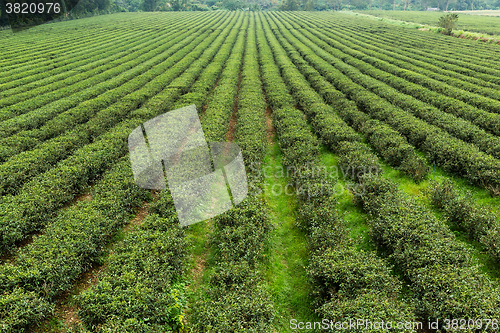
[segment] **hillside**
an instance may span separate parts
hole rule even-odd
[[[346,332],[415,332],[456,331],[461,324],[482,332],[497,332],[500,315],[500,93],[500,47],[402,27],[342,13],[215,11],[205,12],[120,13],[42,25],[16,33],[0,30],[0,326],[4,332],[287,332],[325,328]],[[132,165],[139,148],[129,148],[131,132],[138,130],[149,150],[154,143],[147,122],[153,118],[194,104],[207,142],[233,142],[241,148],[248,184],[248,196],[232,208],[205,221],[181,227],[175,189],[142,189],[136,182]],[[168,129],[181,139],[189,131],[173,125]],[[167,174],[169,164],[164,161],[160,168]],[[358,320],[356,328],[341,325]],[[227,168],[222,178],[229,179]]]

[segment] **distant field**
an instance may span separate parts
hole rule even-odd
[[[500,35],[500,18],[492,15],[500,15],[500,11],[477,11],[472,12],[468,11],[460,12],[459,19],[457,25],[458,29],[494,35]],[[369,11],[359,11],[365,14],[375,15],[375,16],[400,20],[436,26],[439,19],[443,14],[442,12],[403,11],[390,11],[373,10]],[[472,13],[475,15],[468,15]]]
[[[456,11],[457,13],[461,13],[470,15],[489,16],[500,16],[500,10],[482,10],[478,11]]]

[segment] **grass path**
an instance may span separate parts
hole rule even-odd
[[[275,327],[278,332],[290,332],[290,319],[296,319],[300,321],[320,321],[311,309],[311,299],[309,295],[311,288],[306,270],[309,254],[307,238],[304,232],[297,227],[295,219],[297,202],[296,195],[285,195],[284,191],[289,179],[275,175],[275,170],[282,170],[280,147],[273,142],[262,166],[268,171],[264,179],[265,185],[263,194],[267,204],[271,222],[275,228],[271,235],[264,272],[269,292],[272,296],[277,312]],[[294,192],[289,185],[287,189],[288,193]]]
[[[209,235],[213,232],[211,220],[189,225],[186,236],[189,244],[191,244],[189,262],[187,267],[189,283],[187,287],[187,306],[185,314],[185,329],[182,333],[187,333],[192,331],[192,323],[190,315],[192,310],[191,307],[196,304],[199,300],[203,299],[203,287],[208,284],[211,273],[211,267],[214,267],[213,249],[210,246],[209,239]]]

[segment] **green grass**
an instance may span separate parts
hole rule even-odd
[[[337,180],[338,186],[335,187],[335,196],[339,203],[338,205],[338,209],[343,215],[344,220],[346,221],[349,229],[349,237],[356,240],[358,249],[361,249],[371,251],[375,250],[375,245],[370,241],[369,228],[367,222],[367,215],[360,206],[353,202],[354,198],[353,193],[347,190],[348,184],[348,180],[342,176],[340,171]],[[337,156],[329,151],[323,145],[321,153],[321,159],[322,165],[326,166],[328,170],[339,169]]]
[[[189,253],[189,261],[186,267],[186,275],[188,279],[189,286],[187,290],[187,298],[188,308],[186,312],[187,327],[184,332],[191,332],[190,308],[199,301],[205,298],[205,292],[202,286],[208,286],[211,275],[215,266],[214,250],[210,247],[208,235],[211,234],[211,222],[207,221],[193,224],[188,226],[186,237],[188,244],[190,244]]]
[[[377,247],[372,240],[370,234],[370,228],[368,222],[368,216],[361,206],[354,203],[354,195],[352,192],[345,190],[350,182],[349,180],[341,175],[336,180],[342,190],[335,192],[335,196],[339,203],[337,207],[347,224],[349,229],[348,237],[354,240],[358,250],[369,251],[375,251],[379,257],[387,258],[387,254],[384,249]],[[320,157],[323,165],[327,166],[328,170],[332,170],[339,169],[338,160],[336,155],[323,146]],[[404,299],[411,299],[413,296],[413,292],[409,287],[402,273],[398,268],[393,266],[391,270],[393,276],[403,282],[400,297]],[[384,167],[384,173],[390,172],[401,177],[402,175],[399,171],[388,167]],[[403,175],[411,182],[412,180]]]
[[[275,228],[271,235],[266,255],[266,261],[264,271],[268,289],[273,298],[277,313],[275,327],[278,332],[290,332],[290,319],[296,319],[300,321],[319,321],[319,319],[311,309],[311,299],[309,295],[311,291],[311,287],[306,270],[308,263],[309,252],[307,236],[297,225],[296,213],[297,199],[295,195],[279,194],[279,188],[283,188],[288,184],[289,180],[283,177],[278,177],[269,171],[264,180],[265,185],[263,194],[268,206],[270,219]],[[277,170],[282,167],[279,146],[275,143],[270,148],[263,165],[270,170]],[[289,187],[288,193],[292,192]]]

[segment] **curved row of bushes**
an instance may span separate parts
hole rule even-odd
[[[114,61],[124,54],[127,51],[126,44],[131,41],[134,46],[142,42],[138,39],[134,39],[132,34],[136,34],[140,29],[121,35],[119,33],[107,36],[102,43],[98,43],[95,48],[91,46],[82,47],[82,55],[75,55],[71,62],[61,67],[54,67],[55,71],[48,69],[44,72],[52,75],[45,77],[38,74],[24,76],[19,79],[0,84],[0,96],[2,100],[0,104],[2,108],[22,101],[29,98],[61,88],[67,85],[75,83],[91,76],[85,76],[86,72],[101,66],[107,62]],[[110,48],[111,45],[117,45],[117,49]],[[75,75],[78,71],[80,75]],[[97,44],[95,39],[93,42]]]
[[[446,171],[458,174],[468,179],[472,182],[486,188],[494,195],[500,193],[500,165],[497,159],[485,154],[475,147],[453,137],[434,126],[430,125],[394,106],[377,95],[368,91],[359,85],[350,80],[348,76],[356,77],[362,74],[354,68],[349,68],[349,72],[343,74],[339,71],[332,71],[333,67],[329,66],[327,71],[323,69],[322,74],[350,99],[356,102],[360,109],[371,116],[386,123],[405,136],[411,144],[427,153],[428,158],[435,161],[437,165],[442,166]]]
[[[497,158],[500,158],[500,139],[466,120],[458,118],[451,114],[445,113],[421,101],[401,93],[382,82],[389,80],[396,80],[405,81],[401,78],[391,77],[382,71],[375,68],[359,60],[343,58],[345,62],[333,56],[332,47],[310,33],[304,32],[303,35],[295,34],[300,40],[304,42],[327,62],[348,71],[350,67],[346,63],[355,67],[368,76],[351,75],[350,77],[358,84],[373,92],[406,111],[410,112],[419,118],[446,131],[457,138],[476,145],[483,151]],[[408,83],[417,89],[418,85]],[[315,44],[310,43],[314,40]],[[327,50],[331,53],[324,52]]]
[[[396,184],[379,177],[364,177],[362,181],[366,193],[359,198],[364,208],[371,216],[372,234],[378,245],[389,252],[391,258],[408,281],[415,295],[419,299],[418,309],[421,314],[433,318],[443,319],[450,318],[477,319],[486,317],[497,318],[500,314],[500,292],[497,286],[480,271],[477,261],[473,259],[469,248],[457,239],[444,222],[436,219],[430,210],[399,190]],[[484,332],[497,331],[491,328]]]
[[[213,141],[218,140],[224,140],[222,136],[218,137],[208,134],[210,130],[203,125],[205,123],[210,124],[218,119],[218,114],[214,115],[215,119],[205,122],[203,117],[209,117],[209,112],[204,111],[204,105],[210,106],[210,103],[219,103],[229,98],[234,100],[234,97],[226,96],[223,92],[231,91],[226,88],[221,88],[220,98],[213,98],[216,93],[218,85],[225,85],[221,82],[233,76],[228,74],[222,68],[231,66],[231,74],[238,76],[239,70],[232,67],[241,64],[241,56],[238,58],[239,62],[232,55],[237,51],[233,51],[234,47],[239,48],[244,46],[242,38],[238,39],[240,29],[246,29],[242,27],[244,20],[241,15],[238,19],[236,26],[232,30],[219,50],[217,54],[196,81],[190,88],[189,92],[181,96],[174,109],[180,108],[187,105],[196,105],[200,118],[202,119],[202,126],[206,137]]]
[[[386,73],[383,75],[380,74],[375,77],[396,89],[417,99],[434,106],[440,109],[444,112],[449,113],[462,118],[496,135],[500,134],[500,115],[492,113],[479,109],[457,100],[443,95],[414,82],[408,82],[406,77],[400,78],[396,75]],[[319,40],[328,45],[331,54],[337,58],[345,61],[350,64],[353,58],[357,58],[387,72],[401,72],[403,76],[408,75],[409,71],[397,69],[395,66],[379,60],[372,57],[366,56],[362,53],[351,49],[343,45],[351,43],[344,41],[340,42],[336,41],[334,35],[326,32],[321,33],[321,28],[315,29],[305,29],[316,37],[315,41]],[[409,104],[405,103],[406,108]]]
[[[113,168],[104,175],[102,180],[97,183],[93,191],[92,201],[82,201],[68,209],[61,211],[45,230],[44,234],[34,238],[33,242],[17,252],[15,258],[12,263],[6,263],[0,266],[0,289],[2,293],[1,299],[7,299],[20,290],[28,294],[34,294],[48,306],[42,311],[45,317],[50,315],[54,305],[53,301],[56,296],[69,289],[74,281],[94,263],[104,253],[106,244],[111,234],[115,232],[128,221],[133,209],[141,205],[145,198],[146,192],[135,185],[128,157],[121,159]],[[36,312],[39,305],[35,300],[27,303],[19,303],[18,307],[25,306],[25,312],[2,313],[0,324],[4,327],[9,327],[13,331],[18,331],[39,323],[40,318],[29,316],[30,310]],[[22,297],[18,302],[23,302]]]
[[[83,188],[111,165],[119,157],[124,155],[127,151],[126,140],[131,131],[143,122],[161,114],[172,107],[174,102],[179,96],[188,91],[205,66],[209,64],[226,36],[235,22],[236,17],[232,14],[228,19],[232,24],[227,25],[223,33],[219,30],[211,35],[203,42],[197,45],[196,51],[192,52],[188,55],[183,54],[183,58],[179,63],[179,72],[173,70],[163,74],[170,76],[170,81],[184,69],[190,67],[188,71],[177,80],[172,81],[165,89],[147,101],[144,106],[130,113],[130,120],[125,120],[103,135],[96,141],[79,149],[69,158],[59,163],[56,167],[27,183],[17,196],[4,196],[0,204],[2,208],[0,236],[0,247],[3,253],[36,229],[43,228],[44,223],[66,202],[72,199]],[[218,34],[222,33],[215,43],[211,44]]]
[[[147,49],[138,51],[141,56],[137,57],[138,53],[131,55],[132,62],[117,67],[105,75],[96,77],[95,86],[80,94],[78,98],[69,96],[54,102],[58,107],[54,108],[52,103],[44,107],[22,115],[0,124],[0,128],[8,128],[9,134],[21,129],[27,129],[9,137],[0,139],[0,162],[24,151],[32,149],[40,145],[51,145],[51,139],[71,130],[80,133],[84,133],[91,123],[105,125],[101,114],[110,108],[122,109],[124,113],[132,107],[123,102],[130,100],[130,96],[149,85],[158,80],[162,73],[170,69],[175,63],[175,59],[168,59],[174,54],[194,40],[193,31],[189,31],[171,42],[159,41],[157,45],[150,46],[150,53]],[[80,138],[78,142],[84,145],[87,140]],[[19,163],[19,158],[13,157],[14,164]],[[96,137],[96,133],[87,133],[91,137]],[[26,158],[29,153],[21,156],[21,160]],[[8,166],[11,160],[3,165]],[[191,35],[193,39],[187,37]]]
[[[262,260],[271,228],[265,205],[254,193],[250,192],[247,198],[227,212],[212,219],[214,230],[209,242],[215,250],[216,263],[208,283],[204,289],[203,298],[195,305],[192,321],[196,332],[232,332],[236,331],[255,332],[269,332],[275,313],[268,291],[263,287],[262,275],[259,270],[259,264]],[[242,32],[245,32],[245,45],[243,59],[241,49],[234,48],[234,52],[240,56],[240,64],[242,63],[240,88],[237,101],[235,139],[242,150],[249,180],[259,178],[254,174],[265,155],[265,135],[266,131],[264,114],[266,106],[261,85],[255,46],[255,26],[254,17],[252,13]],[[228,62],[219,84],[226,75],[234,71],[237,66],[236,63]],[[204,117],[205,127],[222,126],[228,131],[228,123],[212,125],[208,117]],[[228,92],[236,93],[236,86],[232,80],[224,80],[227,86]],[[211,135],[217,135],[218,140],[225,138],[225,134],[220,131],[210,131]],[[226,105],[225,112],[232,114],[233,106]],[[219,102],[212,99],[211,103],[217,106]]]
[[[486,315],[496,317],[500,300],[500,293],[491,281],[480,272],[467,247],[457,240],[442,221],[437,220],[425,206],[415,202],[401,191],[397,189],[396,185],[373,173],[367,173],[360,175],[348,173],[354,180],[361,180],[363,189],[360,193],[359,199],[366,211],[371,215],[370,223],[373,238],[380,249],[389,253],[391,261],[394,262],[407,281],[417,300],[417,313],[419,317],[440,318],[469,318],[476,319]],[[359,153],[366,160],[378,160],[368,149],[360,153],[360,143],[338,142],[339,165],[350,165],[355,168],[365,167],[365,162],[357,157]],[[359,298],[356,302],[366,302],[376,307],[376,295],[366,295]],[[331,311],[345,311],[344,302],[338,302],[327,308]],[[332,255],[329,264],[343,262],[341,257]],[[320,205],[316,204],[305,210],[305,214],[311,209]],[[268,36],[274,37],[268,28]],[[304,215],[312,219],[312,215]]]
[[[235,101],[238,95],[239,74],[241,70],[245,46],[245,38],[249,23],[246,19],[241,27],[236,41],[227,60],[219,65],[224,67],[215,87],[209,98],[206,108],[201,115],[202,119],[202,126],[207,140],[213,142],[221,142],[226,141],[226,134],[228,130],[230,120],[235,107]],[[203,112],[200,108],[199,113]]]
[[[117,59],[133,52],[136,46],[150,40],[152,36],[152,32],[144,35],[145,39],[141,39],[138,35],[144,28],[145,21],[139,21],[137,26],[124,26],[125,31],[116,31],[115,33],[93,39],[77,48],[78,53],[74,54],[60,54],[56,53],[49,57],[67,57],[71,60],[66,65],[52,64],[51,68],[46,68],[43,76],[38,74],[23,76],[17,80],[13,77],[11,81],[0,85],[0,96],[2,100],[0,104],[2,108],[35,96],[53,91],[60,88],[76,83],[94,75],[93,71],[110,62],[116,62]],[[30,66],[37,66],[36,63]]]
[[[262,86],[261,76],[256,45],[256,30],[255,13],[250,14],[250,23],[247,31],[245,52],[243,58],[240,84],[237,103],[235,133],[235,142],[241,147],[246,166],[255,165],[260,166],[268,149],[268,145],[266,140],[267,132],[265,112],[267,106]]]
[[[401,289],[401,282],[394,278],[386,264],[372,252],[359,251],[354,248],[356,244],[347,238],[348,230],[345,223],[335,209],[337,203],[328,191],[316,191],[326,184],[332,185],[330,179],[307,173],[307,169],[322,168],[317,156],[319,142],[309,127],[303,113],[293,107],[294,101],[280,75],[279,67],[274,63],[273,53],[267,44],[262,30],[258,28],[259,46],[264,84],[270,105],[273,105],[273,122],[284,158],[287,162],[286,167],[305,171],[306,179],[302,178],[305,174],[293,174],[292,180],[297,187],[302,189],[300,193],[299,214],[308,232],[311,255],[308,272],[313,282],[315,300],[313,306],[320,317],[337,322],[342,322],[365,317],[365,313],[370,312],[370,320],[398,321],[415,318],[412,307],[398,299],[398,293]],[[297,158],[297,151],[301,154],[301,159]],[[281,95],[273,93],[277,89]]]
[[[186,245],[182,239],[177,240],[175,246],[169,246],[174,240],[172,233],[179,239],[184,232],[179,229],[172,199],[168,191],[164,191],[157,202],[148,209],[153,215],[146,218],[138,233],[132,234],[118,252],[110,258],[109,268],[102,281],[88,291],[77,296],[80,316],[90,328],[99,327],[99,331],[144,332],[155,332],[159,330],[182,330],[185,302],[183,298],[182,284],[176,285],[175,282],[183,282],[179,277],[182,272]],[[208,93],[215,84],[224,63],[234,48],[238,45],[237,36],[244,21],[242,15],[238,15],[237,21],[223,45],[218,48],[217,55],[192,86],[189,93],[183,95],[176,103],[178,108],[194,102],[200,107],[208,97]],[[152,246],[154,250],[152,261],[159,261],[158,265],[166,268],[143,272],[144,268],[136,264],[136,256],[143,260],[142,252]],[[120,304],[131,296],[137,304],[126,304],[126,311],[122,311]],[[144,287],[151,291],[148,296],[135,292]],[[170,277],[171,272],[176,273],[174,279]],[[118,266],[133,267],[126,270]],[[138,277],[130,280],[130,274]],[[168,261],[161,256],[166,253]],[[158,280],[166,282],[158,285]],[[149,318],[146,322],[143,317]],[[151,260],[147,259],[148,265]]]
[[[454,64],[474,70],[479,73],[487,73],[493,76],[498,76],[498,72],[500,68],[497,61],[499,53],[497,46],[492,46],[472,41],[455,39],[433,34],[422,33],[411,29],[397,29],[396,33],[392,28],[382,23],[371,20],[362,20],[365,24],[363,27],[369,31],[384,29],[384,36],[379,36],[388,41],[391,45],[410,50],[412,50],[417,54],[426,57],[431,57],[439,60],[445,63]],[[341,16],[338,21],[347,19],[347,17]],[[462,52],[465,48],[473,51],[467,52]],[[353,24],[352,18],[348,24]],[[359,24],[361,20],[355,19]]]
[[[183,270],[186,247],[182,231],[178,225],[172,199],[168,191],[164,191],[149,210],[153,215],[147,218],[137,232],[132,232],[114,252],[107,263],[107,269],[102,273],[100,282],[88,291],[78,296],[79,313],[88,328],[95,330],[118,329],[122,332],[134,332],[138,329],[152,333],[160,329],[178,329],[182,327],[184,301],[180,276]],[[31,297],[29,291],[34,290],[43,298],[28,303],[36,307],[46,299],[50,301],[71,286],[72,282],[94,262],[102,252],[110,235],[129,219],[130,210],[142,203],[146,192],[136,186],[131,172],[129,159],[126,155],[111,171],[107,172],[93,189],[93,201],[81,202],[60,214],[32,244],[21,250],[13,265],[4,265],[8,271],[3,277],[2,287],[9,289],[23,287],[28,291],[23,298]],[[207,57],[199,60],[183,75],[187,87],[180,87],[178,83],[172,86],[177,89],[166,89],[164,95],[155,95],[157,110],[144,107],[135,113],[144,117],[143,121],[160,114],[163,107],[171,106],[182,91],[189,88],[195,78],[187,79],[194,74],[201,71],[214,51],[227,57],[229,50],[225,46],[234,44],[236,30],[227,29],[231,34],[222,46],[216,42],[207,49]],[[212,71],[203,70],[197,87],[206,91],[215,84],[217,77]],[[9,325],[23,325],[29,319],[24,315],[4,318]],[[140,265],[140,260],[144,260],[144,265]],[[223,40],[224,34],[218,37]],[[39,320],[40,316],[32,319]]]
[[[100,135],[99,131],[109,128],[121,119],[109,119],[103,116],[107,114],[120,114],[122,118],[138,107],[148,99],[163,89],[186,70],[193,61],[200,56],[216,37],[208,28],[202,28],[203,31],[186,45],[164,61],[152,71],[138,76],[128,83],[119,88],[124,95],[115,103],[99,112],[100,117],[94,117],[89,121],[60,136],[42,143],[36,149],[19,154],[9,160],[5,163],[0,165],[0,174],[2,178],[0,182],[0,194],[11,193],[16,193],[21,189],[21,185],[31,178],[51,168],[55,163],[69,155],[76,149],[94,141]],[[91,108],[99,108],[100,104],[106,105],[106,100],[118,93],[112,90],[110,94],[85,103],[77,111],[84,113]],[[229,24],[230,19],[226,18],[225,25]],[[226,28],[225,34],[229,33],[230,28]],[[63,130],[65,123],[58,126]],[[212,59],[204,58],[207,62]]]
[[[327,103],[333,106],[335,111],[350,125],[354,125],[356,129],[363,134],[367,141],[388,164],[401,170],[417,181],[422,180],[430,170],[425,159],[417,155],[414,148],[407,142],[406,138],[401,135],[382,122],[375,120],[371,120],[369,116],[359,111],[354,103],[348,101],[344,95],[338,91],[312,67],[304,59],[308,60],[321,70],[322,73],[327,72],[331,72],[331,68],[325,68],[326,63],[320,58],[311,53],[310,49],[298,41],[293,39],[291,35],[287,33],[287,29],[279,22],[275,21],[279,31],[282,31],[282,36],[277,37],[281,44],[286,50],[290,58],[305,76],[310,83],[323,97]]]
[[[166,41],[171,46],[177,44],[173,40],[177,38],[176,42],[182,41],[187,35],[182,38],[177,37],[190,29],[186,29],[174,34],[174,38],[165,40],[165,37],[154,38],[154,35],[142,37],[135,42],[126,41],[128,47],[124,49],[118,48],[118,54],[111,53],[112,57],[107,57],[105,52],[91,58],[95,61],[81,68],[67,69],[72,74],[71,78],[45,85],[41,88],[30,90],[26,93],[12,94],[9,89],[4,93],[9,94],[9,98],[2,99],[6,105],[0,110],[2,135],[7,135],[14,133],[10,127],[15,126],[22,126],[26,122],[27,127],[21,127],[21,129],[28,128],[31,122],[30,118],[30,114],[37,116],[44,112],[48,112],[48,108],[57,109],[51,114],[57,114],[65,110],[102,93],[107,90],[97,90],[94,86],[100,84],[105,86],[107,80],[127,71],[142,62],[133,61],[144,53],[150,52],[149,56],[141,56],[143,62],[161,53],[151,52],[155,48],[161,47]],[[105,89],[111,89],[118,86],[108,85]],[[30,87],[30,84],[24,84],[19,88]],[[81,99],[79,95],[83,95],[86,99]],[[34,123],[31,128],[38,124]],[[69,102],[73,103],[65,106]]]
[[[399,59],[403,59],[414,64],[429,70],[428,74],[438,73],[476,84],[482,86],[492,88],[499,88],[500,80],[498,76],[500,67],[494,62],[489,62],[485,69],[489,74],[476,70],[470,69],[462,65],[473,63],[482,52],[477,50],[477,45],[467,53],[477,56],[460,66],[445,62],[439,59],[442,54],[437,56],[429,52],[419,55],[422,44],[425,38],[425,46],[431,49],[439,48],[443,43],[429,40],[426,35],[423,39],[419,36],[413,37],[420,37],[419,49],[412,48],[410,45],[405,45],[396,49],[392,47],[396,40],[400,43],[402,30],[392,31],[392,29],[385,30],[384,34],[375,36],[361,33],[368,28],[367,22],[358,20],[354,21],[346,17],[340,17],[335,21],[324,18],[313,20],[306,15],[296,14],[299,19],[297,21],[303,20],[313,24],[321,22],[321,28],[334,28],[337,34],[348,37],[362,37],[362,40],[370,43],[361,42],[358,38],[355,42],[363,43],[366,47]],[[452,54],[459,57],[458,61],[463,61],[463,57],[468,55],[461,52],[458,45],[449,49],[447,53]],[[388,46],[393,48],[391,51],[387,50]],[[414,39],[407,41],[411,43]]]
[[[451,94],[444,94],[442,88],[431,79],[423,75],[412,72],[408,70],[400,69],[400,65],[393,65],[387,59],[383,60],[352,50],[343,49],[343,51],[374,66],[384,71],[384,75],[376,76],[382,81],[407,94],[434,106],[444,111],[466,119],[495,134],[499,134],[499,119],[498,115],[490,112],[497,112],[492,105],[500,102],[492,99],[489,107],[486,102],[476,108],[471,96],[464,92],[460,92],[460,98],[457,94],[453,96],[445,96]],[[446,89],[452,90],[450,86]]]
[[[369,50],[380,59],[380,55],[384,55],[384,60],[403,68],[425,75],[429,77],[469,92],[473,92],[489,98],[498,99],[497,92],[500,87],[492,82],[498,81],[498,77],[486,74],[482,74],[480,79],[473,76],[468,76],[446,69],[446,64],[436,60],[430,59],[426,61],[419,59],[414,59],[412,53],[402,50],[389,51],[383,48],[387,48],[387,44],[383,43],[379,40],[370,37],[370,43],[356,39],[352,29],[356,27],[349,27],[348,29],[336,30],[337,35],[346,39],[355,44],[364,47],[358,51]]]
[[[58,32],[66,32],[63,34],[54,33],[46,35],[40,47],[39,39],[39,35],[35,34],[30,39],[30,35],[24,35],[23,42],[19,46],[15,45],[9,45],[9,51],[2,51],[3,59],[0,63],[6,71],[2,73],[1,82],[3,87],[15,87],[20,85],[15,81],[21,80],[25,80],[25,75],[37,80],[43,78],[44,73],[47,72],[54,74],[60,73],[60,68],[79,58],[79,53],[78,46],[83,46],[92,41],[98,46],[97,39],[104,41],[103,35],[122,26],[131,29],[123,18],[108,16],[106,24],[100,25],[102,29],[85,29],[86,25],[81,25],[71,29],[71,23],[65,23],[66,27],[60,28],[56,28]],[[137,20],[138,26],[141,30],[159,20],[145,17],[140,20]],[[174,18],[166,16],[163,22],[167,23],[171,22]],[[63,54],[67,56],[57,60],[57,54]],[[30,45],[30,52],[24,52],[26,49],[26,44]],[[95,22],[86,22],[90,26],[95,26]],[[12,83],[6,78],[10,76],[14,79]],[[16,39],[11,39],[14,44],[18,43]],[[129,24],[134,25],[135,19]],[[185,17],[184,20],[188,20],[192,18]],[[9,53],[13,55],[9,59]],[[118,18],[119,23],[115,22]],[[21,75],[24,70],[24,75]]]
[[[34,62],[38,60],[46,60],[45,56],[48,50],[64,51],[70,51],[75,49],[73,43],[77,45],[84,40],[90,39],[98,35],[102,35],[103,31],[119,28],[119,24],[127,24],[137,20],[148,20],[150,23],[158,20],[145,13],[135,15],[136,17],[127,17],[115,15],[111,16],[106,16],[106,22],[100,22],[96,26],[96,22],[101,20],[102,17],[89,18],[84,21],[68,21],[60,26],[56,25],[40,27],[38,31],[44,32],[50,30],[55,30],[54,32],[64,31],[68,33],[60,35],[56,33],[45,35],[47,42],[40,42],[39,34],[29,33],[24,35],[22,40],[32,46],[34,58],[22,52],[26,49],[26,45],[22,43],[17,39],[8,34],[1,34],[2,42],[0,49],[5,56],[0,62],[0,64],[4,64],[11,63],[20,65],[29,61]],[[92,26],[95,29],[85,29]],[[177,16],[182,18],[182,15]],[[77,31],[82,28],[82,31]]]
[[[42,236],[36,237],[32,243],[20,251],[14,262],[2,265],[0,275],[0,287],[3,292],[0,302],[20,311],[2,312],[0,323],[6,331],[17,332],[36,325],[52,314],[56,297],[71,287],[74,281],[94,264],[102,264],[100,257],[107,252],[106,247],[109,237],[129,221],[130,215],[147,197],[147,191],[139,189],[134,181],[128,156],[124,156],[93,188],[92,201],[83,201],[60,213]],[[124,242],[115,248],[99,278],[99,282],[89,290],[77,296],[80,318],[94,331],[99,326],[104,332],[108,322],[126,327],[132,323],[155,329],[181,326],[184,303],[181,277],[186,249],[184,235],[175,216],[175,211],[170,195],[165,191],[149,209],[151,213],[139,228],[130,232]]]
[[[487,251],[500,262],[500,246],[499,242],[500,236],[500,223],[498,223],[496,216],[485,208],[478,205],[473,202],[471,193],[465,193],[465,195],[461,195],[450,180],[446,180],[441,183],[437,183],[431,186],[431,202],[438,208],[444,212],[447,220],[467,232],[470,238],[482,244]]]
[[[97,283],[75,297],[79,317],[84,323],[85,328],[93,332],[164,332],[177,331],[184,328],[183,320],[186,303],[183,279],[187,257],[187,244],[184,230],[177,219],[173,201],[168,191],[163,191],[158,199],[149,209],[149,214],[136,229],[127,234],[124,240],[115,247],[112,254],[107,258],[105,268],[100,275]]]
[[[378,158],[372,158],[372,154],[365,154],[371,150],[367,145],[361,142],[362,138],[335,113],[332,107],[324,103],[320,95],[313,90],[309,83],[289,58],[286,51],[282,48],[275,35],[267,31],[278,28],[272,22],[268,23],[263,15],[262,19],[266,34],[267,40],[274,56],[275,62],[278,67],[283,78],[298,104],[309,118],[313,128],[321,138],[324,144],[336,152],[348,157],[359,163],[348,163],[340,165],[342,170],[351,172],[356,175],[361,176],[364,172],[382,171]],[[289,164],[285,157],[284,163]],[[357,168],[358,164],[364,167]]]

